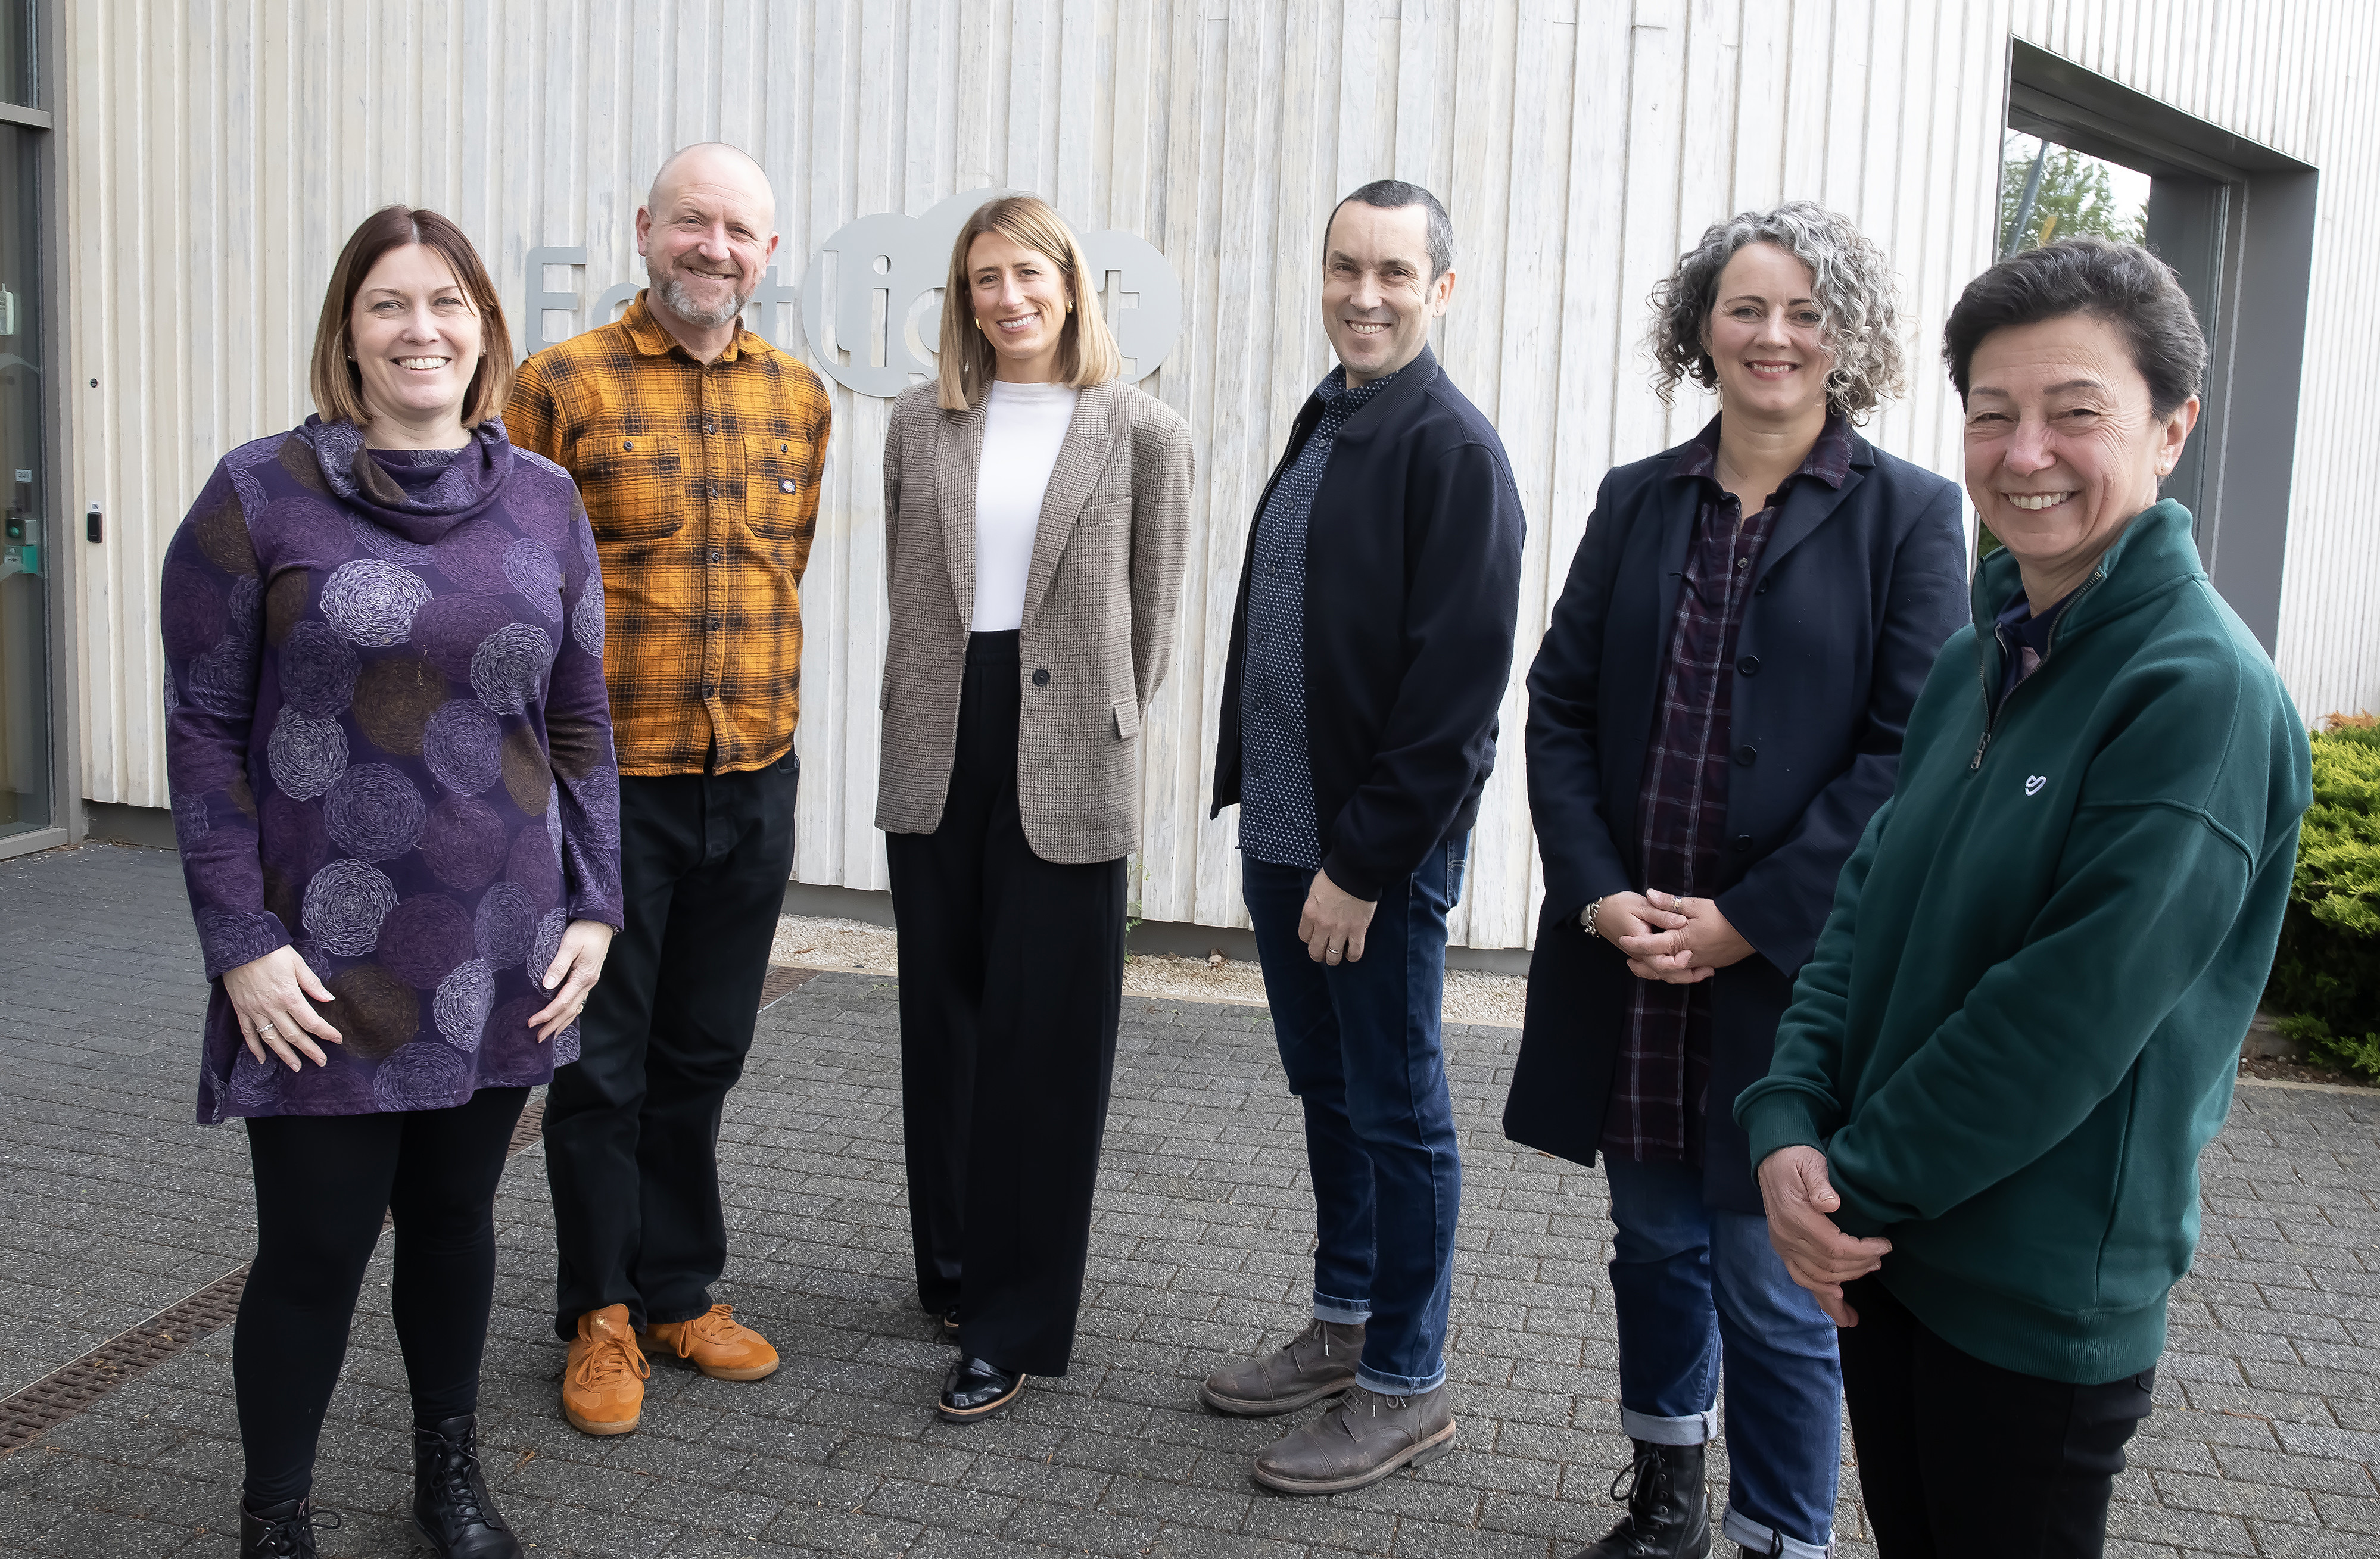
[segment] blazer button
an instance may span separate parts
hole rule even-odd
[[[1739,853],[1749,853],[1754,846],[1754,837],[1747,834],[1736,836],[1731,842],[1733,850]]]
[[[1755,763],[1757,755],[1755,747],[1748,744],[1739,747],[1734,758],[1740,766],[1750,767]]]
[[[1047,668],[1037,668],[1032,674],[1031,680],[1036,686],[1047,686],[1051,679]]]
[[[1757,657],[1748,655],[1740,659],[1738,666],[1739,672],[1745,676],[1756,675],[1760,663]]]

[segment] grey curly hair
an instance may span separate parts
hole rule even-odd
[[[1706,389],[1718,388],[1717,368],[1704,345],[1720,273],[1738,250],[1756,241],[1775,244],[1810,268],[1822,320],[1820,331],[1833,359],[1825,385],[1828,405],[1855,423],[1906,388],[1903,326],[1897,280],[1883,252],[1846,218],[1812,201],[1792,201],[1766,211],[1746,211],[1712,225],[1650,295],[1655,318],[1647,338],[1657,369],[1653,386],[1665,403],[1671,403],[1680,381],[1689,379]]]

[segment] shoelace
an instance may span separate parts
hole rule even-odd
[[[318,1551],[313,1535],[315,1529],[339,1529],[343,1524],[340,1513],[333,1510],[316,1511],[302,1505],[292,1516],[273,1521],[264,1540],[264,1553],[286,1559],[317,1559]]]
[[[1619,1536],[1625,1532],[1631,1542],[1633,1553],[1643,1556],[1654,1553],[1654,1534],[1640,1530],[1637,1526],[1636,1500],[1649,1480],[1654,1483],[1654,1493],[1658,1495],[1664,1474],[1658,1452],[1645,1447],[1638,1450],[1629,1468],[1615,1475],[1609,1489],[1610,1498],[1628,1506],[1629,1514],[1611,1536]],[[1627,1486],[1625,1493],[1621,1490],[1623,1480]]]
[[[732,1305],[722,1303],[712,1306],[704,1315],[696,1318],[681,1330],[676,1348],[681,1357],[687,1356],[693,1339],[722,1344],[731,1341],[740,1328],[732,1319]]]
[[[445,1485],[446,1496],[457,1514],[466,1521],[484,1525],[492,1529],[503,1529],[502,1523],[490,1512],[483,1509],[472,1480],[480,1463],[472,1443],[449,1441],[441,1437],[439,1450],[439,1477]]]
[[[631,1338],[602,1336],[592,1339],[592,1344],[571,1372],[571,1384],[581,1386],[607,1385],[615,1383],[624,1373],[632,1373],[638,1378],[650,1378],[650,1366]]]

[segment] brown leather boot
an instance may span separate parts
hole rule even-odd
[[[1298,1494],[1333,1494],[1362,1488],[1384,1479],[1402,1467],[1422,1463],[1451,1448],[1457,1430],[1444,1385],[1424,1395],[1390,1396],[1356,1385],[1318,1420],[1275,1443],[1257,1457],[1252,1471],[1256,1481],[1277,1492]]]
[[[577,1323],[577,1336],[571,1344],[562,1383],[562,1404],[566,1420],[583,1433],[599,1436],[627,1433],[638,1428],[649,1365],[638,1348],[625,1303],[583,1313]]]
[[[1211,1375],[1200,1389],[1201,1399],[1214,1410],[1237,1416],[1272,1416],[1289,1412],[1353,1386],[1365,1338],[1365,1323],[1343,1324],[1317,1319],[1283,1348]]]
[[[733,1320],[731,1305],[715,1303],[706,1314],[686,1321],[652,1323],[641,1336],[652,1352],[687,1360],[705,1375],[722,1380],[744,1382],[765,1378],[779,1369],[779,1355],[759,1333]]]

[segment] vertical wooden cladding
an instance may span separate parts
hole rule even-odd
[[[1039,189],[1079,224],[1135,230],[1170,255],[1183,278],[1186,332],[1150,388],[1190,418],[1200,456],[1199,517],[1172,673],[1147,721],[1140,913],[1216,925],[1242,921],[1230,817],[1205,816],[1221,662],[1250,511],[1301,398],[1330,364],[1318,315],[1319,228],[1339,194],[1380,175],[1418,181],[1444,196],[1457,223],[1459,290],[1434,340],[1452,377],[1500,426],[1531,521],[1514,675],[1455,937],[1476,947],[1524,943],[1538,891],[1520,757],[1524,675],[1607,468],[1684,438],[1710,414],[1706,396],[1653,397],[1642,342],[1649,290],[1707,224],[1735,211],[1807,197],[1847,211],[1894,257],[1911,304],[1910,393],[1867,429],[1881,446],[1957,476],[1957,413],[1933,353],[1948,303],[1991,254],[2010,33],[2321,166],[2325,187],[2309,372],[2333,384],[2374,345],[2348,293],[2374,235],[2373,132],[2362,115],[2374,49],[2350,0],[139,0],[65,7],[73,370],[83,389],[72,483],[116,519],[84,574],[87,793],[98,799],[164,805],[152,598],[161,547],[214,459],[236,443],[299,420],[319,288],[353,223],[392,199],[448,211],[475,236],[516,309],[529,248],[586,244],[585,296],[637,275],[629,222],[660,158],[686,140],[726,138],[759,154],[779,194],[779,280],[800,284],[810,251],[844,222],[990,185]],[[882,637],[880,454],[885,403],[836,390],[834,445],[809,578],[799,877],[866,888],[885,883],[873,815]],[[2365,395],[2311,392],[2301,443],[2279,663],[2308,709],[2380,703],[2380,534],[2351,518],[2374,479]],[[783,308],[769,332],[807,356],[796,308]]]

